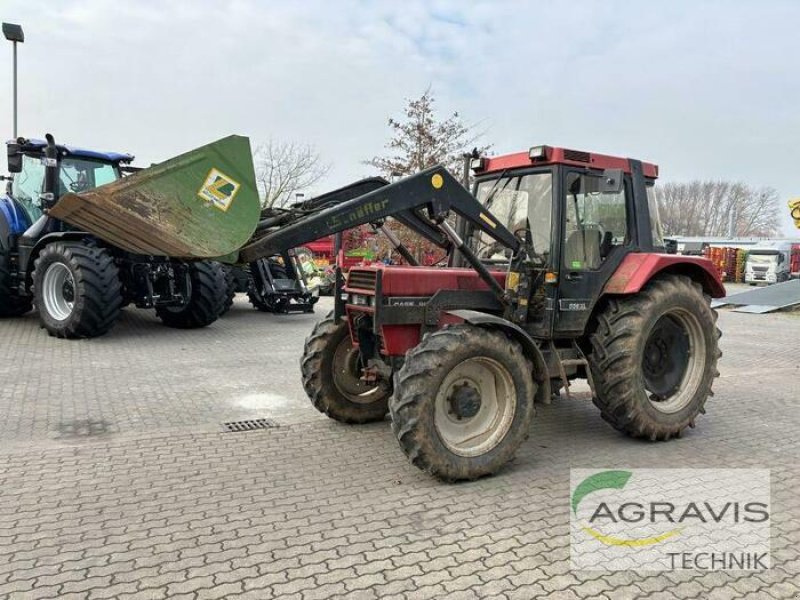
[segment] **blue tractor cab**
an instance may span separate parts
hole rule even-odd
[[[0,210],[9,225],[11,234],[20,235],[38,219],[42,216],[42,211],[40,195],[43,190],[45,170],[44,156],[48,141],[36,139],[21,139],[6,142],[9,153],[10,167],[12,161],[19,170],[10,182],[5,196],[0,197]],[[134,155],[112,152],[103,152],[58,144],[56,148],[60,158],[59,191],[81,191],[102,185],[118,179],[122,172],[134,159]]]

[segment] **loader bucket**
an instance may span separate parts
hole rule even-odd
[[[216,258],[234,253],[250,239],[259,220],[260,208],[249,139],[235,134],[107,184],[85,192],[64,194],[49,211],[50,215],[124,250],[136,254],[161,255],[179,258]]]

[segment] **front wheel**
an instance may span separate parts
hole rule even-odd
[[[341,320],[337,325],[331,312],[326,318],[319,322],[306,342],[301,363],[302,380],[303,386],[313,405],[317,410],[338,421],[351,424],[360,424],[383,420],[388,411],[387,401],[391,391],[382,386],[368,383],[361,379],[363,361],[359,350],[352,345],[347,320]]]
[[[704,295],[701,286],[687,277],[672,275],[651,281],[636,295],[613,300],[599,317],[597,330],[591,337],[592,351],[588,357],[596,390],[594,401],[604,419],[616,429],[634,437],[662,440],[678,437],[686,427],[693,427],[698,415],[705,412],[704,405],[712,390],[713,379],[718,375],[717,362],[721,354],[718,347],[719,330],[716,326],[716,312],[710,308],[710,299]]]
[[[469,325],[457,325],[428,334],[418,346],[411,350],[396,377],[395,394],[389,404],[394,432],[402,449],[415,466],[447,481],[473,479],[496,472],[511,459],[528,434],[534,411],[535,386],[532,375],[532,366],[519,344],[502,333]]]
[[[46,246],[41,252],[35,262],[33,277],[34,295],[41,323],[50,335],[61,338],[89,338],[101,336],[109,331],[117,320],[123,300],[119,272],[111,254],[105,249],[80,243],[55,242]]]
[[[211,261],[203,261],[189,264],[188,268],[187,301],[184,305],[175,307],[169,306],[158,307],[155,312],[166,326],[175,328],[184,329],[202,328],[216,321],[224,311],[228,298],[228,283],[223,266],[219,263]]]

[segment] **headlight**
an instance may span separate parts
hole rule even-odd
[[[374,297],[357,294],[350,294],[349,299],[349,303],[356,306],[370,306],[370,307],[374,305]]]
[[[530,148],[529,153],[529,157],[532,161],[535,160],[541,160],[547,158],[547,146],[535,146]]]

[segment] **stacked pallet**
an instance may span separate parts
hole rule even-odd
[[[732,282],[736,280],[737,268],[738,248],[733,247],[725,248],[725,280]]]
[[[792,275],[800,274],[800,244],[792,244],[791,261],[791,271]]]
[[[743,281],[744,265],[747,252],[734,247],[706,247],[704,250],[704,256],[712,262],[718,271],[723,281]]]
[[[744,283],[744,278],[745,268],[747,256],[747,251],[743,249],[738,249],[736,256],[736,267],[735,283]]]

